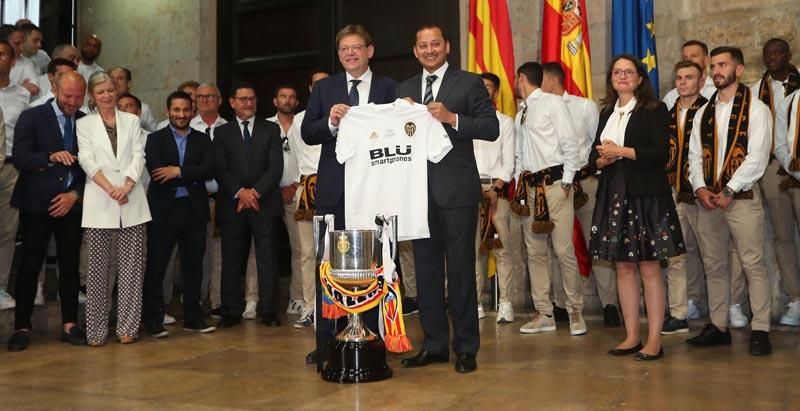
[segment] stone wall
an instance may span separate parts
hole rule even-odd
[[[78,3],[78,42],[87,33],[94,33],[103,40],[103,50],[97,61],[103,68],[109,69],[115,66],[124,66],[133,72],[132,92],[150,105],[159,121],[164,118],[164,98],[179,84],[187,80],[196,80],[202,82],[216,82],[216,0],[145,0],[139,1],[117,0],[85,0]]]

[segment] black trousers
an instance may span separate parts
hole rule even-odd
[[[255,245],[255,250],[259,295],[258,311],[260,314],[271,313],[277,314],[279,310],[279,289],[276,259],[274,245],[275,227],[278,223],[278,217],[268,217],[263,215],[263,211],[256,212],[247,208],[232,219],[221,222],[221,242],[222,262],[221,285],[221,301],[224,315],[230,318],[241,318],[244,307],[242,280],[244,278],[252,239]]]
[[[143,310],[142,321],[148,325],[160,325],[164,317],[163,281],[173,248],[177,242],[181,269],[184,321],[194,321],[202,319],[201,292],[207,221],[199,221],[193,214],[189,198],[177,198],[167,217],[151,221],[148,225],[147,247],[148,254],[143,286]]]
[[[79,257],[82,231],[81,226],[82,212],[74,208],[63,217],[55,218],[46,213],[20,211],[20,224],[22,237],[21,266],[16,281],[15,291],[16,295],[15,329],[32,329],[31,319],[36,292],[38,276],[46,255],[49,238],[53,234],[57,248],[57,258],[59,270],[59,293],[61,304],[62,324],[78,322],[79,262]]]
[[[315,297],[317,318],[315,319],[317,327],[316,331],[317,341],[317,351],[323,353],[318,359],[324,359],[326,345],[334,338],[336,334],[345,328],[347,324],[347,317],[334,320],[322,318],[321,299],[323,292],[321,286],[319,268],[324,246],[324,235],[326,228],[324,223],[319,226],[320,232],[318,238],[319,242],[318,247],[316,270],[316,288]],[[341,230],[345,228],[344,207],[343,199],[340,203],[333,207],[317,207],[316,214],[319,215],[334,214],[334,229]],[[379,311],[378,307],[376,307],[362,314],[362,319],[367,327],[376,334],[379,332],[378,317]]]
[[[413,240],[420,319],[424,334],[423,348],[435,354],[447,356],[449,352],[449,325],[447,315],[448,309],[452,317],[453,331],[452,348],[457,353],[476,354],[480,345],[479,336],[479,324],[477,314],[477,294],[475,278],[475,238],[477,227],[478,205],[468,207],[444,208],[437,206],[429,194],[428,215],[430,239]],[[445,277],[447,281],[447,300],[445,300]]]

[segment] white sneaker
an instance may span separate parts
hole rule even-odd
[[[586,334],[587,328],[581,312],[576,310],[570,310],[569,314],[570,328],[570,334],[573,336],[577,336]]]
[[[176,323],[176,319],[172,316],[165,312],[164,315],[163,325],[171,325]]]
[[[693,320],[700,319],[701,315],[699,310],[695,304],[693,299],[689,299],[688,301],[687,320]]]
[[[79,304],[85,304],[87,299],[86,293],[83,291],[79,291],[78,300]]]
[[[800,300],[796,300],[791,302],[787,305],[785,314],[781,318],[779,323],[783,325],[796,326],[800,325]]]
[[[0,310],[15,308],[16,303],[13,297],[4,289],[0,289]]]
[[[314,309],[303,309],[300,318],[294,322],[293,327],[298,329],[307,328],[313,327],[314,321]]]
[[[496,322],[499,323],[509,323],[514,322],[514,313],[512,305],[510,302],[500,302]]]
[[[289,314],[302,314],[302,313],[304,309],[303,301],[301,300],[291,300],[287,308],[286,313]]]
[[[730,326],[733,328],[742,328],[746,327],[748,323],[748,319],[744,314],[741,308],[740,304],[735,304],[730,307],[729,311],[730,321]]]
[[[247,300],[245,309],[242,315],[243,320],[244,319],[251,320],[256,319],[257,315],[256,310],[257,306],[257,302],[252,301],[248,301]]]
[[[478,315],[478,318],[481,319],[485,318],[486,316],[484,309],[481,303],[478,303],[478,307],[477,311]]]
[[[38,282],[37,285],[37,289],[35,298],[34,303],[35,306],[41,306],[45,305],[45,299],[43,295],[43,286],[42,282]]]
[[[531,322],[529,322],[520,327],[520,333],[527,334],[532,334],[536,333],[552,331],[556,331],[556,324],[552,316],[549,317],[545,315],[535,312]]]

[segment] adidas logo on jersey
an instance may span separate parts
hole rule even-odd
[[[377,133],[373,131],[368,138],[369,139],[378,139],[379,137]]]

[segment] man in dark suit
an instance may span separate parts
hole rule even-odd
[[[423,26],[417,32],[413,51],[423,68],[423,72],[401,83],[397,90],[397,96],[426,104],[430,113],[443,124],[453,144],[452,150],[438,163],[428,163],[428,214],[430,239],[414,240],[414,248],[420,317],[425,336],[422,350],[416,356],[402,360],[402,367],[418,367],[449,360],[449,328],[447,310],[451,313],[454,331],[453,348],[457,355],[455,371],[465,373],[477,369],[476,356],[479,346],[476,287],[474,270],[475,252],[474,239],[476,234],[478,205],[482,200],[481,185],[474,155],[472,139],[496,140],[499,134],[499,123],[485,87],[479,76],[450,67],[446,61],[451,45],[438,26]],[[445,279],[447,279],[447,303],[445,299]]]
[[[221,283],[223,316],[218,326],[225,328],[240,324],[244,307],[242,285],[251,239],[255,242],[256,263],[258,275],[260,312],[264,323],[269,327],[281,326],[277,317],[279,292],[273,244],[276,224],[283,211],[279,182],[283,171],[283,157],[279,126],[256,117],[257,99],[254,88],[248,84],[234,87],[229,101],[236,114],[236,120],[215,128],[216,178],[219,185],[216,213],[222,236],[222,276]]]
[[[214,331],[215,327],[206,325],[200,305],[203,260],[207,223],[210,217],[205,181],[214,175],[214,150],[209,136],[191,128],[189,124],[192,117],[192,97],[182,91],[174,91],[166,99],[169,126],[150,134],[145,147],[146,167],[151,176],[147,197],[153,219],[148,226],[148,256],[143,289],[143,322],[149,335],[158,338],[166,337],[168,333],[163,326],[164,313],[163,282],[166,269],[174,246],[178,242],[182,274],[184,331],[204,333]]]
[[[370,34],[361,25],[347,25],[338,32],[336,38],[337,54],[345,72],[320,80],[314,84],[301,128],[301,135],[307,145],[322,145],[318,170],[318,180],[316,188],[316,215],[334,214],[335,218],[335,229],[345,229],[344,204],[344,166],[337,161],[335,150],[339,123],[346,113],[349,107],[368,103],[385,104],[395,100],[396,81],[373,73],[369,66],[369,59],[375,54]],[[316,362],[320,365],[324,360],[324,353],[322,349],[333,336],[336,328],[335,322],[319,317],[317,321],[317,350],[323,353],[318,357],[313,350],[306,358],[307,363]],[[366,313],[364,317],[368,327],[377,332],[377,308]],[[319,280],[317,284],[316,297],[317,313],[321,313],[321,290]]]
[[[26,349],[30,341],[31,320],[39,271],[44,260],[49,238],[53,233],[57,247],[59,272],[59,290],[63,326],[61,340],[74,345],[85,345],[85,335],[78,326],[79,254],[81,239],[81,220],[82,212],[79,200],[84,192],[85,176],[77,160],[78,148],[74,122],[84,114],[77,110],[82,105],[86,87],[84,79],[77,72],[62,73],[55,82],[54,97],[44,104],[25,111],[21,114],[16,125],[13,149],[13,164],[20,172],[10,204],[19,209],[22,234],[21,266],[16,281],[16,294],[15,331],[8,344],[9,351],[21,351]]]

